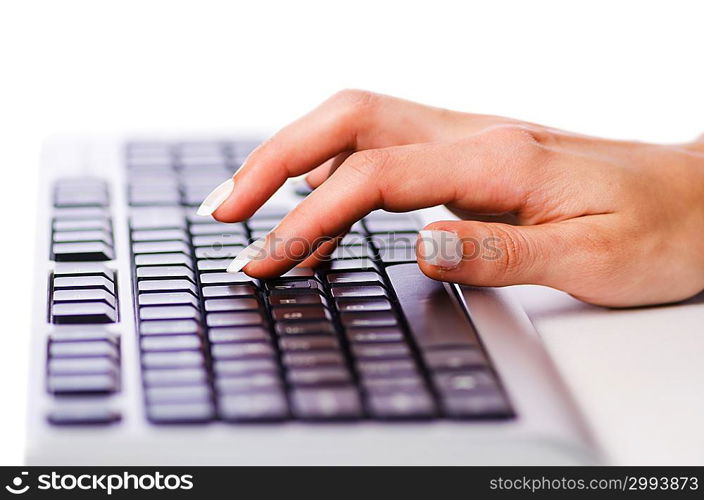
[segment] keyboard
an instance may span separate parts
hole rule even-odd
[[[253,141],[131,142],[122,151],[125,185],[97,176],[58,177],[54,183],[49,258],[52,262],[48,280],[46,387],[50,400],[45,419],[55,427],[119,424],[125,412],[111,397],[121,392],[125,378],[139,375],[144,417],[152,425],[307,421],[504,420],[516,415],[454,286],[427,279],[414,260],[419,219],[414,215],[376,211],[354,225],[329,260],[316,269],[298,267],[276,279],[258,280],[241,273],[226,273],[226,266],[239,251],[274,228],[291,207],[269,202],[247,221],[227,224],[194,215],[197,207],[213,187],[233,174],[257,143]],[[131,302],[118,293],[118,259],[115,226],[128,227],[131,270]],[[127,309],[136,324],[124,331],[136,332],[139,366],[125,366],[120,325]],[[126,220],[113,220],[115,199],[126,200]]]

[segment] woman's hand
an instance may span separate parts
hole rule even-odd
[[[244,269],[251,276],[268,277],[281,274],[302,261],[310,266],[333,249],[336,241],[318,242],[343,235],[355,221],[376,209],[400,212],[443,204],[459,214],[512,214],[516,225],[472,220],[435,222],[427,226],[417,247],[419,267],[431,278],[472,285],[495,286],[530,283],[550,286],[567,292],[587,302],[611,306],[627,306],[679,301],[704,289],[704,142],[670,146],[592,138],[500,117],[452,112],[362,91],[342,91],[305,116],[282,130],[254,151],[236,175],[232,191],[219,206],[211,200],[214,218],[228,223],[249,218],[288,178],[308,173],[307,180],[316,189],[287,216],[267,239],[268,257],[249,262]],[[489,241],[496,250],[489,259],[475,248]],[[440,243],[445,250],[439,257],[434,251]]]

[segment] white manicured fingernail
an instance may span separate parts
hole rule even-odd
[[[248,263],[258,257],[263,256],[262,251],[264,250],[265,246],[266,237],[262,237],[252,243],[241,251],[232,261],[227,268],[227,272],[232,273],[240,272]]]
[[[462,243],[455,233],[449,231],[427,230],[423,230],[418,233],[421,240],[422,256],[425,261],[432,265],[444,268],[454,268],[461,262],[463,255]]]
[[[219,185],[210,192],[197,210],[197,215],[202,216],[210,216],[230,195],[234,188],[234,182],[231,177]]]

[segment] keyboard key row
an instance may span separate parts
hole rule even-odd
[[[75,178],[63,178],[56,180],[54,188],[54,208],[53,212],[51,258],[55,261],[64,262],[104,261],[115,259],[109,211],[109,201],[106,183],[102,179],[77,177]]]
[[[118,318],[118,305],[115,293],[114,272],[102,264],[92,263],[57,263],[55,271],[51,278],[51,322],[58,324],[86,324],[115,323]]]

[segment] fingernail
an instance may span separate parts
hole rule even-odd
[[[210,216],[230,195],[234,188],[234,182],[231,177],[219,185],[210,192],[197,210],[197,215],[202,216]]]
[[[422,256],[427,263],[436,266],[450,269],[456,267],[461,262],[463,255],[462,243],[455,233],[449,231],[427,230],[423,230],[418,233],[421,240]]]
[[[248,263],[258,257],[263,256],[262,252],[265,247],[266,237],[262,237],[249,245],[240,252],[227,267],[227,272],[232,273],[240,272]]]

